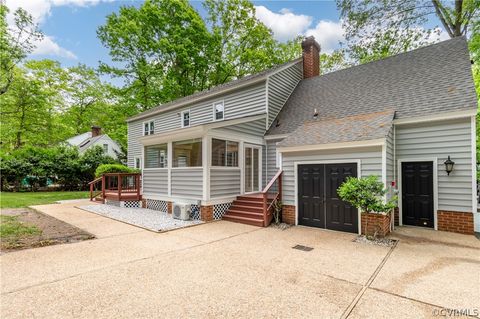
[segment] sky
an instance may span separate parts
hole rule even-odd
[[[96,29],[105,23],[107,15],[119,11],[120,6],[127,5],[140,6],[143,1],[137,0],[6,0],[7,5],[12,12],[19,6],[28,11],[39,25],[45,37],[38,45],[29,58],[38,59],[48,58],[60,61],[63,67],[67,67],[82,63],[92,67],[97,67],[100,61],[110,63],[108,50],[104,48],[96,36]],[[256,8],[256,17],[272,29],[275,38],[281,41],[286,41],[298,35],[314,35],[321,46],[323,52],[329,53],[339,46],[338,42],[343,40],[343,31],[335,1],[318,0],[314,1],[274,1],[253,1]],[[191,1],[192,5],[203,15],[202,1]],[[11,16],[7,19],[12,22]],[[442,39],[446,37],[442,34]]]

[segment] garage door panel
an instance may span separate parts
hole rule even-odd
[[[298,209],[298,223],[304,225],[316,227],[325,227],[324,207],[323,198],[323,189],[322,185],[324,178],[324,170],[316,165],[302,165],[298,167],[298,176],[300,176],[300,182],[298,186],[298,194],[299,198]]]
[[[357,177],[357,163],[351,163],[345,164],[318,164],[298,165],[299,186],[298,191],[299,206],[298,219],[299,224],[343,231],[354,232],[358,232],[358,211],[340,199],[337,192],[338,187],[350,176]]]

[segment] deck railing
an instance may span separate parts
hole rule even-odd
[[[90,187],[90,199],[93,200],[101,195],[102,202],[104,202],[106,198],[117,200],[127,199],[132,200],[140,200],[141,198],[140,192],[141,188],[141,173],[107,173],[89,183]]]
[[[282,200],[282,176],[283,172],[280,168],[275,175],[266,186],[262,191],[263,203],[263,213],[264,227],[268,226],[271,222],[273,218],[273,211],[275,208],[275,204]]]

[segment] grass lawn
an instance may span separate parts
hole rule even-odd
[[[42,233],[36,226],[32,225],[27,225],[19,221],[19,216],[0,215],[0,237],[2,240],[6,238],[23,236],[24,235],[30,235]]]
[[[32,205],[37,205],[54,203],[55,201],[72,199],[89,198],[89,192],[87,191],[63,192],[0,192],[0,208],[15,208],[24,207]]]

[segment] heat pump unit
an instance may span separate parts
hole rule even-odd
[[[191,205],[190,204],[180,203],[174,203],[173,208],[173,218],[183,220],[189,220],[190,218]]]

